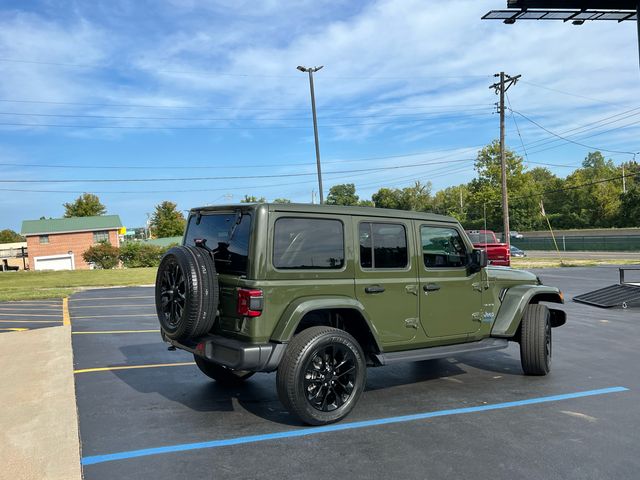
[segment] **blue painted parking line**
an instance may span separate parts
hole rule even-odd
[[[281,439],[300,437],[339,431],[415,421],[438,417],[480,412],[573,399],[629,391],[627,387],[612,387],[607,388],[520,400],[495,404],[436,411],[364,421],[345,423],[258,435],[238,437],[228,439],[175,445],[84,457],[81,462],[84,466],[120,460],[170,453],[237,445]]]

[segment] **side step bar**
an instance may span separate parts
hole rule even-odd
[[[439,347],[432,347],[416,350],[384,353],[376,354],[375,356],[381,365],[387,365],[404,362],[409,362],[433,359],[445,358],[473,352],[497,350],[506,348],[509,342],[507,339],[495,338],[487,338],[480,341]]]

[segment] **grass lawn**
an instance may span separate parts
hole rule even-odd
[[[638,265],[638,260],[622,259],[608,259],[604,260],[582,259],[564,259],[562,262],[560,259],[548,258],[539,258],[533,257],[515,258],[511,257],[511,267],[522,269],[537,268],[572,267],[600,266],[601,265]]]
[[[59,298],[67,296],[83,287],[103,287],[154,284],[157,268],[134,268],[132,269],[97,270],[53,271],[32,271],[4,272],[0,273],[0,301],[38,299]]]

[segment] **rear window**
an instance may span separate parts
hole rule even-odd
[[[467,232],[469,238],[473,244],[496,243],[495,235],[491,232],[483,233],[485,232],[477,232],[471,231],[473,232]]]
[[[250,214],[243,214],[237,213],[224,213],[193,215],[189,218],[184,245],[195,245],[195,239],[206,239],[206,245],[214,251],[214,256],[217,272],[246,275],[252,217]]]
[[[341,269],[344,264],[344,235],[342,222],[338,220],[302,218],[290,218],[286,217],[276,220],[274,238],[273,265],[279,269]]]

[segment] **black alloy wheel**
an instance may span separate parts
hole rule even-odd
[[[164,316],[165,324],[173,328],[177,327],[183,315],[186,304],[186,286],[184,273],[174,257],[167,262],[166,268],[162,272],[160,284],[160,295],[161,311]]]
[[[341,344],[331,344],[317,350],[308,361],[305,367],[304,386],[307,400],[312,407],[323,412],[330,412],[336,410],[348,401],[354,392],[358,366],[353,352]]]
[[[276,380],[279,398],[285,407],[304,422],[311,425],[323,425],[336,422],[347,416],[355,406],[364,389],[366,380],[366,361],[361,347],[352,335],[343,330],[325,326],[308,327],[296,335],[288,345],[278,367]]]

